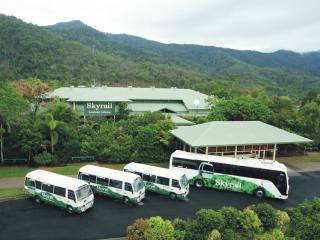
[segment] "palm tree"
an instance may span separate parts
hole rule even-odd
[[[47,114],[45,119],[46,123],[49,128],[50,132],[51,148],[51,152],[53,155],[54,151],[54,147],[58,142],[58,134],[56,130],[58,123],[58,121],[53,118],[52,114]]]

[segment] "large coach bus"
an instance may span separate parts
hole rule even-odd
[[[34,198],[37,203],[44,202],[52,204],[60,207],[65,209],[70,213],[74,212],[79,213],[83,212],[92,207],[94,203],[94,197],[91,189],[89,185],[84,181],[78,179],[57,174],[42,170],[37,170],[30,172],[26,175],[24,188],[28,195],[30,195]]]
[[[125,204],[130,202],[135,204],[142,205],[142,201],[145,197],[145,187],[141,177],[135,174],[131,173],[127,173],[122,171],[110,169],[92,165],[87,165],[79,169],[78,178],[88,182],[92,188],[94,192],[103,195],[123,200]]]
[[[192,153],[177,150],[171,155],[170,162],[170,169],[178,170],[186,174],[190,184],[199,188],[204,187],[215,188],[224,190],[228,190],[253,194],[260,198],[265,196],[275,198],[284,199],[288,199],[289,183],[286,166],[276,161],[255,159],[250,158],[242,159],[238,159],[234,158]]]
[[[139,175],[143,180],[145,184],[147,190],[153,192],[168,196],[172,199],[176,199],[187,200],[187,196],[189,192],[189,187],[188,180],[184,173],[177,171],[165,168],[157,167],[144,164],[136,163],[132,162],[124,166],[124,171],[134,173]]]

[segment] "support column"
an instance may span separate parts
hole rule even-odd
[[[266,150],[263,150],[263,159],[265,159],[265,154]]]
[[[209,154],[208,149],[208,147],[205,148],[206,154],[207,156]]]
[[[235,158],[237,158],[237,146],[235,146]]]
[[[277,145],[275,143],[274,145],[273,158],[274,161],[276,157],[276,149]]]
[[[186,151],[186,144],[183,144],[183,151]]]
[[[194,152],[197,153],[197,148],[196,146]]]

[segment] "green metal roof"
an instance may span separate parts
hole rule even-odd
[[[120,87],[90,87],[92,88],[84,87],[63,87],[55,90],[51,93],[47,95],[48,98],[57,97],[69,100],[70,101],[75,102],[92,101],[90,102],[101,101],[122,101],[147,100],[176,101],[181,101],[189,111],[191,109],[195,110],[209,109],[207,102],[208,96],[199,92],[192,90],[188,89],[168,88],[156,88],[152,87],[148,88]]]
[[[178,116],[179,115],[171,114],[170,116],[172,121],[178,126],[187,126],[194,125],[195,123],[190,121]]]
[[[192,126],[181,126],[171,132],[174,136],[186,143],[194,147],[209,146],[231,146],[242,145],[275,144],[302,143],[312,142],[312,140],[305,138],[270,125],[259,121],[214,121]]]
[[[128,108],[135,112],[157,111],[162,111],[160,110],[166,109],[170,110],[173,112],[187,112],[187,110],[185,106],[182,102],[178,103],[179,102],[154,102],[151,101],[147,102],[132,102],[128,104]]]

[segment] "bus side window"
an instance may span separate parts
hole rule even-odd
[[[127,191],[134,193],[133,192],[132,185],[129,183],[125,182],[124,190]]]
[[[97,177],[97,184],[107,186],[109,185],[109,179],[107,178],[103,178]]]
[[[53,185],[45,184],[43,182],[42,186],[42,190],[48,192],[53,193]]]
[[[143,179],[142,177],[143,181],[151,182],[150,181],[151,176],[146,174],[143,174]]]
[[[89,181],[92,183],[96,183],[97,179],[96,181],[97,177],[93,175],[89,175]]]
[[[55,186],[54,189],[54,194],[58,195],[59,196],[65,197],[66,193],[66,189],[64,188]]]
[[[26,178],[25,183],[26,186],[35,187],[35,182],[32,180],[28,178]]]
[[[75,203],[75,196],[74,191],[70,190],[68,190],[68,199],[73,200]]]
[[[85,181],[89,181],[89,179],[90,179],[88,175],[81,173],[80,174],[80,179],[84,180]]]
[[[178,180],[174,179],[172,179],[172,184],[171,182],[172,187],[179,188],[181,188]]]
[[[122,181],[121,181],[110,179],[109,184],[110,187],[119,188],[117,189],[122,189]]]
[[[159,177],[158,175],[156,182],[158,184],[169,186],[169,178]]]
[[[36,188],[40,190],[41,190],[42,183],[40,181],[36,181]]]

